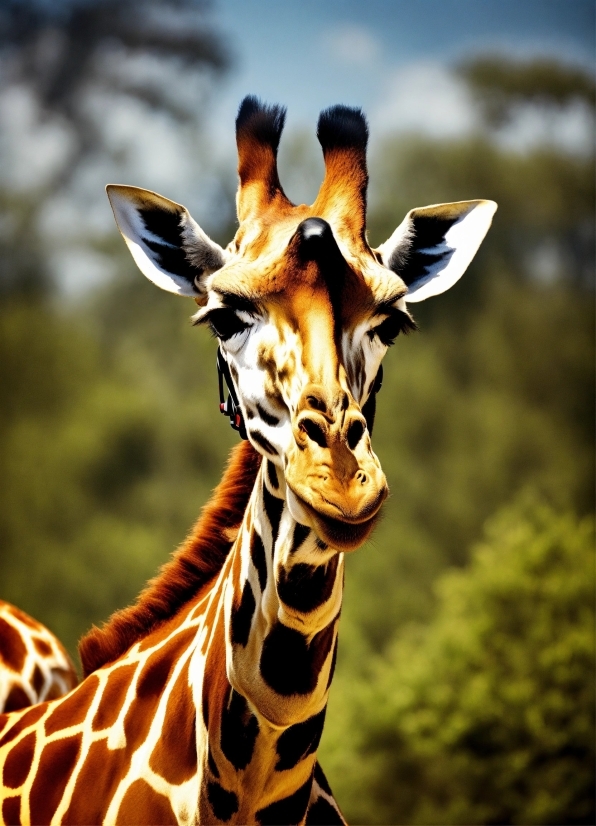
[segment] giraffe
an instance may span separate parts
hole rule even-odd
[[[184,207],[152,192],[128,186],[108,186],[108,194],[118,226],[140,270],[160,288],[195,300],[193,323],[207,325],[218,341],[218,365],[231,397],[220,406],[245,439],[234,449],[222,479],[189,536],[136,601],[84,636],[79,648],[85,679],[65,697],[0,717],[0,793],[4,823],[315,824],[346,823],[316,758],[337,654],[345,554],[361,547],[376,523],[389,489],[370,441],[383,357],[398,335],[416,328],[407,304],[444,292],[462,276],[488,229],[497,205],[484,199],[412,209],[389,239],[376,250],[367,245],[365,224],[367,123],[361,111],[338,105],[320,113],[317,133],[325,159],[325,177],[313,206],[291,204],[281,187],[275,162],[286,111],[250,96],[241,103],[236,122],[239,161],[238,230],[226,250],[210,240]]]
[[[0,599],[0,712],[9,712],[62,696],[77,685],[78,677],[69,656],[59,641],[48,629],[16,607]]]

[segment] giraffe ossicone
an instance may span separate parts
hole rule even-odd
[[[235,448],[224,477],[187,540],[132,606],[115,614],[103,628],[93,628],[79,646],[86,679],[66,697],[0,717],[1,814],[6,823],[210,823],[309,824],[345,822],[316,759],[335,662],[344,573],[344,553],[359,548],[373,529],[387,494],[387,482],[370,442],[382,357],[399,334],[416,328],[407,305],[445,291],[463,274],[487,231],[497,205],[481,200],[414,208],[384,245],[372,250],[365,237],[367,124],[360,110],[337,106],[321,113],[317,132],[325,158],[325,177],[313,206],[292,204],[285,195],[277,173],[276,157],[286,111],[249,97],[240,106],[236,126],[239,159],[238,232],[225,250],[208,238],[184,207],[147,190],[126,186],[107,187],[117,224],[140,270],[159,287],[196,300],[195,324],[207,324],[218,338],[249,438]]]

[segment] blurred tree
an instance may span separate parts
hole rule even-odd
[[[80,317],[70,317],[14,299],[5,301],[0,317],[0,467],[3,495],[0,504],[0,580],[3,596],[46,622],[75,654],[77,639],[92,622],[103,622],[114,609],[131,603],[145,582],[183,538],[218,479],[234,435],[219,411],[213,344],[206,333],[190,326],[188,303],[163,295],[137,273],[129,280],[123,272],[117,286],[96,299],[97,310],[87,306]]]
[[[197,101],[183,101],[177,91],[159,80],[159,72],[139,71],[139,65],[131,66],[132,59],[151,57],[160,62],[174,62],[191,71],[207,69],[220,72],[227,67],[229,59],[221,38],[205,25],[206,0],[42,0],[7,0],[0,11],[0,55],[7,65],[9,82],[26,85],[34,95],[44,116],[61,117],[74,131],[75,143],[67,165],[68,175],[82,156],[100,147],[101,135],[97,121],[89,110],[88,100],[95,90],[133,97],[177,120],[195,120],[199,114]]]
[[[500,205],[491,229],[467,275],[438,302],[427,302],[416,309],[422,318],[430,316],[437,307],[443,312],[444,302],[477,311],[481,293],[491,281],[509,279],[511,288],[521,279],[546,286],[559,281],[574,282],[583,288],[594,289],[594,156],[571,155],[553,147],[539,147],[522,154],[501,147],[489,136],[447,141],[411,136],[389,139],[372,162],[371,176],[377,190],[371,204],[369,227],[372,244],[383,242],[411,206],[481,197],[494,199]]]
[[[591,512],[594,501],[594,258],[594,159],[543,146],[521,154],[500,146],[490,135],[447,141],[411,136],[389,139],[371,161],[372,194],[369,226],[372,245],[384,241],[411,206],[485,196],[500,204],[493,226],[465,277],[447,294],[412,308],[423,331],[398,343],[386,358],[384,388],[379,400],[374,442],[388,476],[393,497],[368,551],[349,559],[345,616],[367,643],[380,651],[395,628],[408,617],[428,617],[433,605],[431,582],[444,565],[465,563],[468,548],[489,516],[521,488],[530,483],[557,505]]]
[[[74,314],[53,301],[47,246],[39,221],[45,207],[60,191],[70,197],[78,176],[114,149],[106,125],[106,112],[117,100],[135,103],[169,119],[173,128],[196,129],[206,108],[205,92],[230,62],[222,37],[209,26],[204,0],[8,0],[0,6],[0,60],[4,93],[23,89],[34,107],[34,122],[59,124],[62,150],[47,174],[27,188],[14,186],[7,165],[0,176],[0,422],[0,466],[5,494],[0,509],[0,580],[3,594],[51,625],[73,652],[78,637],[91,621],[100,621],[132,598],[187,531],[217,477],[232,436],[211,412],[207,401],[217,393],[210,358],[200,360],[208,340],[188,327],[186,302],[169,302],[140,277],[116,233],[93,241],[114,263],[119,283],[95,301],[81,303]],[[223,431],[216,441],[208,438],[207,418]]]
[[[352,822],[442,824],[589,824],[594,822],[594,532],[592,519],[578,522],[570,513],[559,513],[526,492],[489,523],[484,542],[475,549],[468,569],[446,574],[437,582],[438,613],[428,627],[411,626],[396,637],[386,659],[378,659],[364,680],[340,685],[352,700],[343,702],[344,716],[328,754],[336,784],[335,791]],[[346,748],[345,729],[352,729],[356,749]]]
[[[12,191],[0,186],[0,298],[5,299],[7,295],[19,293],[30,300],[38,296],[41,289],[49,287],[41,239],[35,229],[35,221],[38,205],[30,196]]]
[[[545,142],[525,152],[513,152],[498,142],[499,128],[529,109],[537,107],[559,119],[564,118],[570,104],[581,103],[594,131],[596,85],[592,76],[582,67],[564,64],[550,57],[518,62],[503,55],[464,60],[455,70],[470,89],[486,127],[484,134],[465,140],[433,140],[419,136],[389,140],[379,155],[382,168],[378,173],[377,195],[372,207],[369,225],[373,240],[383,241],[401,212],[411,208],[415,197],[423,198],[419,204],[480,197],[495,199],[500,206],[493,225],[472,271],[494,279],[494,265],[502,262],[500,277],[509,274],[544,282],[572,280],[592,289],[594,285],[595,216],[594,211],[594,148],[592,140],[585,154],[565,152],[544,134]],[[474,281],[467,276],[447,298],[459,304],[468,294],[476,306],[478,293],[470,287]],[[377,175],[373,165],[373,181]]]
[[[502,55],[495,55],[469,59],[459,64],[458,72],[468,85],[475,97],[482,115],[489,126],[498,127],[510,121],[520,106],[531,104],[543,107],[565,107],[575,102],[581,102],[593,112],[596,105],[596,84],[591,73],[582,67],[566,65],[553,58],[537,58],[527,61],[516,61]]]
[[[346,595],[343,616],[373,650],[382,651],[397,627],[410,618],[428,619],[433,609],[432,581],[444,566],[466,564],[468,551],[486,519],[522,488],[530,484],[555,505],[589,514],[594,504],[594,350],[593,306],[568,289],[519,284],[512,290],[505,273],[503,283],[494,283],[472,319],[446,307],[444,319],[426,322],[422,332],[397,342],[385,359],[384,387],[379,397],[373,442],[389,481],[391,495],[383,519],[367,547],[347,560]],[[344,653],[340,647],[340,670]]]
[[[205,107],[204,91],[213,77],[229,66],[229,55],[222,38],[207,24],[205,0],[7,0],[0,6],[0,59],[4,88],[24,89],[34,104],[38,120],[53,123],[62,128],[62,154],[49,173],[32,191],[19,197],[25,204],[14,232],[4,232],[4,265],[0,273],[0,292],[12,291],[33,285],[37,291],[51,287],[46,260],[40,255],[32,268],[28,260],[23,271],[22,230],[32,239],[39,235],[39,216],[48,197],[69,186],[84,164],[93,156],[104,156],[110,151],[105,128],[105,114],[116,99],[133,100],[180,123],[197,124]],[[5,183],[6,197],[0,197],[0,221],[10,226],[13,214],[10,186]],[[208,82],[197,86],[196,78],[205,78]]]

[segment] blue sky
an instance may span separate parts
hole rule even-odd
[[[595,47],[595,5],[593,0],[326,0],[215,0],[212,18],[228,39],[237,64],[222,88],[216,118],[230,119],[243,95],[251,92],[273,102],[281,102],[288,106],[288,123],[314,123],[320,109],[337,102],[361,106],[375,118],[390,104],[401,75],[408,79],[407,69],[448,66],[464,56],[502,50],[520,56],[535,54],[557,54],[566,59],[593,66]]]

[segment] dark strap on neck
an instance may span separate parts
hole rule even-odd
[[[219,407],[221,413],[229,417],[231,427],[238,432],[242,439],[247,440],[247,433],[243,417],[234,385],[227,362],[224,358],[218,346],[217,355],[217,360],[218,382],[220,403]],[[225,388],[227,388],[229,394],[227,400],[225,400]]]
[[[381,364],[376,376],[369,396],[366,402],[362,408],[362,413],[366,421],[369,434],[372,435],[376,410],[376,397],[382,386],[383,378],[383,367]]]

